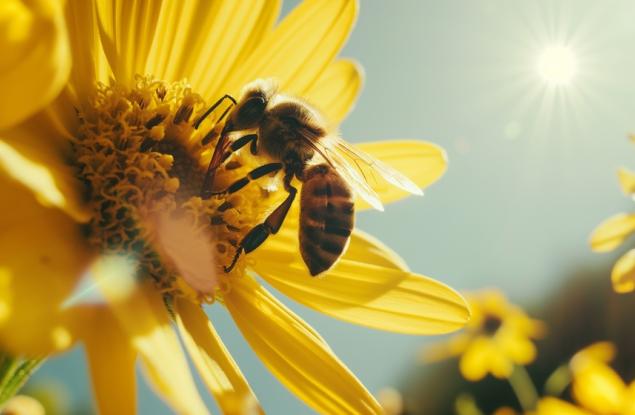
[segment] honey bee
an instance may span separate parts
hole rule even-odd
[[[366,172],[377,172],[390,183],[414,194],[422,194],[421,190],[411,181],[400,173],[378,160],[347,143],[337,135],[328,132],[327,123],[319,112],[300,99],[279,93],[275,81],[261,79],[248,84],[244,89],[241,97],[229,112],[227,121],[221,133],[204,180],[201,195],[203,199],[236,192],[253,180],[282,171],[284,188],[288,193],[286,199],[269,214],[264,221],[250,230],[238,244],[233,261],[225,268],[225,272],[231,271],[242,253],[250,253],[263,243],[268,236],[278,232],[297,194],[297,189],[291,184],[294,178],[301,182],[299,242],[301,255],[311,275],[315,276],[329,270],[346,250],[354,224],[354,194],[358,195],[378,210],[383,210],[381,201],[366,179]],[[212,191],[215,170],[237,150],[249,144],[252,154],[261,156],[269,162],[254,169],[222,191]],[[229,139],[241,132],[249,132],[238,138]]]

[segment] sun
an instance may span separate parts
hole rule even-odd
[[[545,48],[540,55],[538,59],[538,72],[542,79],[548,84],[555,86],[564,86],[570,84],[577,73],[578,69],[576,56],[570,47],[559,45],[553,45]]]

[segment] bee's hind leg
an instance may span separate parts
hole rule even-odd
[[[271,213],[267,217],[263,223],[257,225],[246,234],[240,242],[233,259],[230,265],[224,267],[225,272],[229,272],[233,269],[242,253],[249,253],[256,249],[266,240],[269,235],[277,233],[282,225],[297,193],[297,189],[290,185],[290,178],[285,177],[285,188],[289,193],[286,199]]]

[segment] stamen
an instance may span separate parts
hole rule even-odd
[[[199,195],[209,160],[224,125],[213,120],[222,120],[227,114],[228,108],[215,118],[204,101],[183,82],[170,84],[139,77],[134,88],[100,85],[90,106],[79,110],[80,127],[78,136],[72,141],[78,176],[85,184],[87,196],[94,215],[87,228],[88,240],[105,253],[131,256],[139,261],[140,278],[151,278],[160,290],[171,295],[185,295],[194,297],[199,301],[212,301],[231,286],[230,281],[244,273],[245,260],[238,260],[234,271],[228,275],[221,270],[233,260],[234,248],[248,230],[261,221],[270,204],[265,199],[271,194],[256,183],[250,183],[235,195],[223,195],[202,200]],[[167,245],[164,238],[161,243],[152,219],[158,215],[186,217],[195,233],[209,242],[200,244],[210,247],[217,270],[212,290],[199,273],[193,286],[179,269],[179,259],[165,254],[160,247]],[[243,155],[239,152],[217,170],[213,190],[223,190],[259,164],[250,153]]]

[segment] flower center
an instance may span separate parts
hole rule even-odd
[[[495,334],[501,326],[503,322],[499,317],[491,314],[487,314],[484,319],[482,326],[483,332],[491,336]]]
[[[221,267],[230,262],[241,237],[261,219],[268,203],[262,203],[262,199],[270,196],[270,191],[253,184],[234,194],[203,199],[200,195],[207,168],[222,126],[221,115],[226,107],[212,113],[202,123],[198,122],[207,107],[203,99],[182,82],[172,84],[139,77],[134,87],[100,85],[90,106],[79,111],[80,129],[73,143],[74,158],[80,179],[85,183],[89,205],[92,209],[92,218],[87,227],[87,239],[105,254],[121,254],[133,257],[139,264],[139,277],[151,277],[160,289],[168,293],[193,295],[210,301],[228,285],[231,276],[244,273],[245,261],[241,259],[232,273],[226,274]],[[183,284],[183,273],[175,259],[161,251],[165,238],[180,238],[178,234],[162,236],[156,220],[167,217],[171,220],[186,218],[197,238],[208,244],[214,259],[215,274],[208,277],[217,281],[213,290],[203,290],[191,284]],[[221,190],[245,174],[256,162],[253,156],[237,153],[216,172],[214,188]],[[190,258],[186,262],[196,263],[197,258]],[[172,241],[177,245],[186,242]]]

